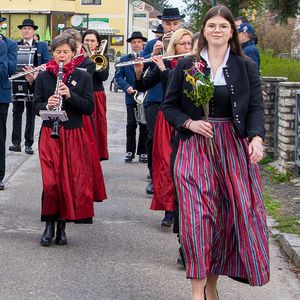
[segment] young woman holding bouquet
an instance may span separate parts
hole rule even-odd
[[[196,58],[184,58],[178,64],[170,81],[163,106],[165,118],[178,130],[180,139],[174,166],[175,183],[180,207],[180,237],[187,267],[187,277],[192,279],[193,300],[218,300],[217,283],[219,275],[228,276],[254,286],[260,286],[269,282],[269,256],[267,228],[259,171],[257,164],[263,157],[264,121],[264,107],[259,75],[255,63],[243,56],[232,14],[226,6],[216,6],[209,10],[205,16],[200,32]]]

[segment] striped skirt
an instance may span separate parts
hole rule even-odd
[[[261,184],[258,166],[250,162],[248,152],[248,143],[246,139],[242,139],[232,121],[219,119],[209,120],[213,127],[214,135],[212,149],[208,138],[196,134],[186,140],[181,140],[174,165],[174,172],[176,188],[178,194],[180,210],[180,230],[182,247],[186,261],[188,278],[205,278],[210,275],[225,275],[248,283],[253,286],[260,286],[266,284],[269,280],[269,259],[268,236]]]

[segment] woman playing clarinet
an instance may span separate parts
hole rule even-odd
[[[55,222],[57,222],[57,229],[55,242],[59,245],[67,245],[67,240],[65,231],[66,221],[71,221],[81,223],[91,223],[94,215],[93,201],[101,201],[106,198],[105,189],[103,180],[99,180],[96,187],[94,179],[94,172],[101,172],[95,168],[99,166],[97,157],[91,153],[96,150],[88,142],[90,138],[83,128],[82,116],[93,113],[94,106],[92,80],[89,74],[81,70],[76,69],[72,58],[76,52],[76,44],[72,36],[63,34],[54,38],[51,46],[53,54],[53,58],[47,65],[46,71],[40,73],[37,79],[34,100],[35,111],[38,116],[40,110],[54,110],[58,106],[61,98],[62,108],[67,114],[69,120],[61,123],[59,127],[59,139],[51,139],[53,121],[43,121],[40,135],[39,152],[43,183],[42,206],[41,220],[46,222],[46,226],[40,242],[42,246],[50,246],[55,230]],[[59,62],[63,62],[63,71],[62,82],[58,88],[58,95],[54,93],[57,84],[58,66]],[[94,199],[95,189],[98,189],[98,198]]]

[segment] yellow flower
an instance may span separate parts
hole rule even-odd
[[[194,87],[196,84],[195,78],[189,74],[187,72],[186,77],[186,81],[190,82]]]

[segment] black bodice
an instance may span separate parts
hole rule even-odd
[[[215,86],[213,98],[210,100],[209,105],[209,117],[214,118],[232,118],[232,110],[230,98],[226,85],[221,85],[223,86]]]

